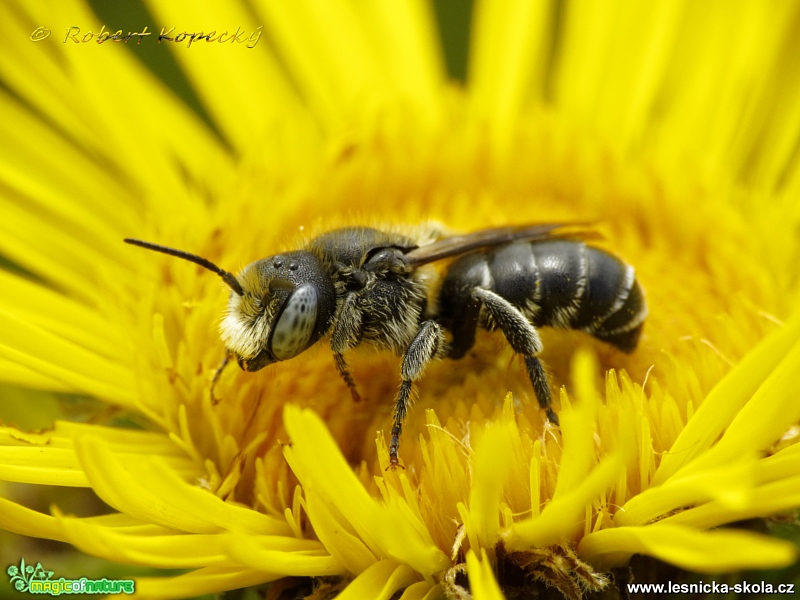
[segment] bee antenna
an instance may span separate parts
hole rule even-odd
[[[196,264],[213,272],[221,276],[224,282],[238,295],[243,296],[244,293],[240,284],[233,274],[220,268],[210,261],[197,255],[157,244],[136,239],[128,238],[124,238],[123,242],[183,259]]]

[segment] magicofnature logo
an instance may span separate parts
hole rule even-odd
[[[19,592],[35,594],[44,594],[56,596],[63,594],[133,594],[135,586],[134,580],[110,580],[105,578],[94,580],[83,577],[75,580],[62,577],[53,580],[54,571],[47,571],[39,561],[35,566],[26,563],[23,557],[18,565],[8,566],[7,573],[14,588]]]

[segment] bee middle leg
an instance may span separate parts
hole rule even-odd
[[[389,451],[390,464],[387,469],[394,469],[399,466],[398,451],[403,424],[410,406],[413,388],[413,382],[420,378],[430,361],[443,355],[446,343],[443,331],[440,325],[434,321],[429,320],[422,323],[419,330],[404,354],[401,369],[401,385],[395,403]]]
[[[474,288],[471,295],[481,302],[502,331],[513,350],[523,356],[527,372],[538,401],[550,421],[559,426],[559,420],[551,406],[551,393],[544,367],[537,356],[543,347],[537,331],[521,311],[501,296],[489,290],[482,288]]]
[[[343,355],[335,353],[334,356],[334,360],[338,373],[349,389],[354,402],[361,402],[361,397],[357,390],[357,387],[348,367]]]

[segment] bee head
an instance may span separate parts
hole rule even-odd
[[[221,336],[228,350],[235,356],[240,367],[246,371],[256,371],[272,363],[294,357],[318,341],[330,326],[336,307],[336,294],[333,282],[318,259],[308,251],[294,251],[259,260],[245,267],[238,277],[197,255],[144,241],[126,238],[124,242],[193,262],[219,275],[232,290],[227,309],[220,327]]]
[[[221,336],[226,346],[235,356],[240,367],[246,371],[256,371],[272,363],[289,359],[299,354],[319,340],[329,327],[335,311],[336,299],[334,284],[317,258],[307,251],[294,251],[259,260],[245,267],[237,278],[243,294],[232,291],[227,310],[220,327]]]

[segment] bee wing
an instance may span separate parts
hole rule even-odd
[[[575,230],[574,228],[586,227],[586,223],[546,223],[499,227],[481,230],[467,234],[446,237],[429,244],[414,249],[406,253],[404,257],[407,266],[411,269],[433,262],[447,258],[461,255],[483,248],[489,248],[516,241],[527,241],[532,242],[550,239],[596,239],[601,237],[597,232]]]

